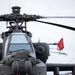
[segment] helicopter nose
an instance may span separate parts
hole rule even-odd
[[[12,66],[12,70],[14,74],[21,74],[21,75],[26,73],[30,73],[32,69],[32,65],[30,60],[24,61],[25,60],[22,60],[18,61],[13,61]]]

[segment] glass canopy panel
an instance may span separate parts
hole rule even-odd
[[[9,51],[32,51],[31,46],[28,44],[11,44],[9,48]]]
[[[11,43],[29,43],[26,37],[24,36],[26,35],[20,34],[14,34],[13,36],[12,34]]]

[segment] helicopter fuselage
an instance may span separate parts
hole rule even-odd
[[[30,38],[28,38],[30,37],[26,35],[28,34],[19,31],[15,32],[14,32],[10,34],[10,35],[5,37],[3,41],[2,58],[0,66],[0,73],[3,73],[3,75],[7,74],[5,75],[12,75],[10,74],[16,75],[17,73],[21,75],[23,75],[27,73],[30,74],[35,75],[39,75],[37,74],[42,75],[46,75],[46,67],[45,63],[38,59],[37,59],[35,50]],[[3,70],[6,68],[7,68],[7,70]]]

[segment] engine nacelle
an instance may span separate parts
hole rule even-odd
[[[49,52],[49,45],[46,43],[33,43],[34,49],[35,47],[36,55],[37,59],[39,59],[43,61],[45,64],[48,58]]]

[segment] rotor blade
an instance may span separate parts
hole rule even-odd
[[[64,28],[75,31],[75,28],[73,27],[67,26],[60,24],[59,24],[48,22],[43,21],[35,20],[37,22],[44,23],[56,26]]]
[[[54,19],[59,18],[75,18],[75,16],[52,16],[46,17],[42,16],[41,18],[56,18]]]

